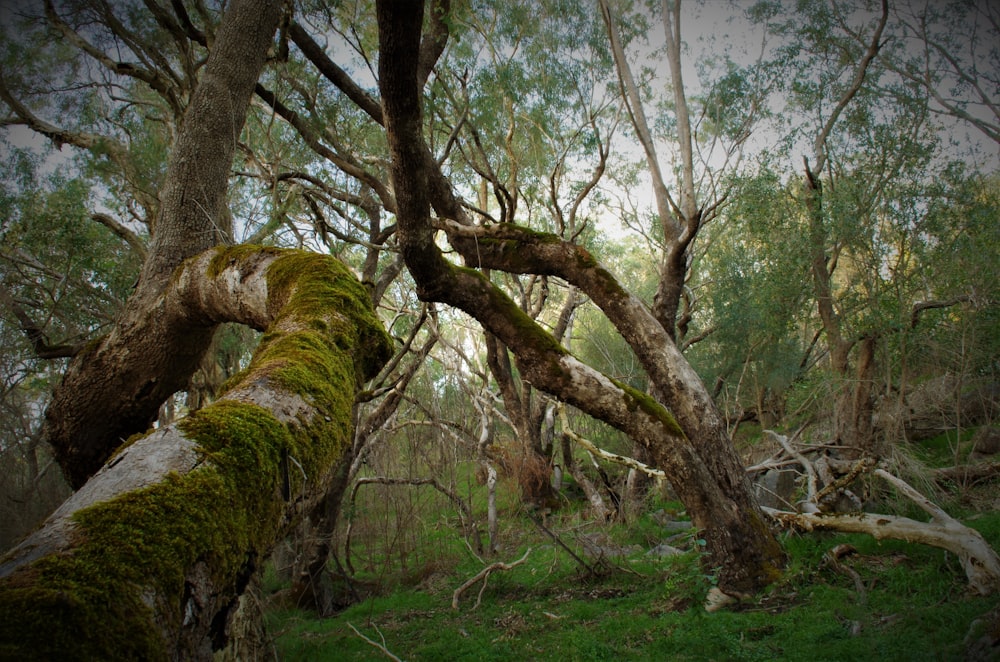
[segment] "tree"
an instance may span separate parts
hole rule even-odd
[[[0,575],[0,608],[4,616],[4,654],[90,657],[205,658],[227,641],[227,622],[257,563],[289,523],[320,500],[349,441],[351,393],[388,358],[388,340],[370,310],[369,296],[343,267],[322,257],[249,248],[204,252],[224,236],[218,232],[236,140],[280,16],[273,2],[232,2],[214,37],[211,53],[186,110],[160,196],[154,232],[136,289],[111,333],[76,355],[49,409],[45,430],[69,479],[82,487],[40,530],[5,557]],[[220,401],[181,423],[121,445],[121,439],[147,428],[163,400],[184,384],[208,345],[217,324],[234,320],[268,332],[249,370]],[[96,478],[86,481],[115,450],[119,453]]]
[[[772,30],[789,40],[778,52],[779,61],[793,66],[783,88],[791,108],[805,108],[812,118],[791,130],[787,149],[797,149],[795,140],[808,141],[810,153],[804,157],[804,176],[786,190],[801,207],[801,227],[802,253],[810,256],[809,277],[821,345],[834,385],[830,396],[832,420],[831,440],[852,453],[889,454],[888,440],[876,426],[876,402],[891,388],[880,379],[879,362],[886,359],[886,343],[906,329],[915,329],[924,311],[969,302],[969,293],[963,285],[946,293],[910,271],[915,250],[930,238],[915,228],[926,225],[934,194],[929,173],[953,167],[940,161],[942,130],[932,111],[932,96],[901,70],[906,56],[888,2],[883,2],[875,14],[867,14],[848,2],[813,8],[806,21],[770,25]]]
[[[79,493],[34,537],[5,560],[4,613],[17,628],[33,598],[67,614],[65,629],[89,628],[90,606],[110,595],[135,633],[134,654],[205,654],[225,638],[227,617],[258,560],[297,520],[309,519],[295,590],[323,611],[332,603],[323,585],[345,488],[390,429],[402,403],[436,420],[419,421],[465,441],[488,476],[496,461],[487,451],[498,420],[509,421],[527,447],[551,453],[543,433],[558,431],[550,399],[562,401],[630,436],[668,477],[706,542],[705,564],[728,594],[750,593],[777,576],[784,557],[748,487],[722,414],[688,359],[710,327],[692,298],[691,276],[707,265],[734,281],[757,266],[734,248],[708,257],[698,247],[728,237],[707,223],[720,214],[753,210],[745,195],[755,182],[730,190],[747,204],[727,206],[726,181],[706,165],[715,153],[734,163],[765,102],[766,81],[789,78],[808,94],[810,77],[785,77],[794,58],[776,61],[772,75],[726,63],[726,73],[702,95],[689,94],[682,81],[679,4],[662,5],[671,87],[666,131],[677,148],[678,184],[674,200],[643,113],[642,82],[631,84],[625,53],[631,42],[614,3],[601,3],[602,14],[545,4],[546,16],[566,13],[570,27],[550,35],[547,24],[523,25],[534,3],[492,7],[384,1],[371,13],[345,2],[282,7],[257,0],[231,1],[221,22],[200,3],[147,3],[124,12],[100,0],[46,4],[37,24],[60,48],[35,40],[27,63],[6,52],[0,85],[8,126],[20,125],[87,153],[80,170],[103,188],[101,197],[73,205],[119,253],[144,257],[134,293],[118,272],[116,296],[128,296],[108,334],[79,344],[67,318],[47,327],[37,323],[28,271],[5,270],[4,333],[17,322],[24,347],[74,356],[48,411],[45,430]],[[773,205],[747,226],[812,228],[800,236],[808,251],[783,247],[819,289],[843,276],[822,252],[850,244],[860,264],[885,266],[886,244],[867,244],[834,223],[846,209],[867,233],[891,229],[906,249],[913,215],[891,213],[910,191],[887,184],[922,169],[921,108],[907,105],[899,131],[873,110],[884,96],[855,45],[823,51],[827,86],[798,107],[825,113],[830,98],[844,101],[816,125],[826,167],[780,183],[758,173],[761,207],[773,191],[788,201],[813,199],[818,205]],[[608,208],[606,174],[616,168],[610,139],[628,115],[653,179],[658,215],[643,231],[656,253],[649,305],[596,257],[608,242],[593,239],[590,211]],[[165,400],[189,387],[220,322],[241,322],[266,332],[251,364],[213,405],[140,438]],[[478,373],[467,381],[449,377],[436,365],[426,394],[469,394],[448,421],[410,390],[430,353],[468,349],[446,330],[458,312],[470,315],[483,330],[485,355],[441,363]],[[579,304],[601,311],[641,368],[631,378],[593,360],[567,330]],[[363,290],[337,262],[315,255],[253,246],[211,247],[244,239],[333,253],[361,274]],[[883,335],[888,327],[860,314],[839,317],[842,340],[860,329]],[[859,278],[853,302],[885,304],[884,280]],[[604,82],[615,66],[620,96],[574,82],[581,72]],[[144,489],[91,506],[119,476]],[[789,333],[790,324],[776,319],[741,354]],[[87,639],[93,657],[105,656],[128,634],[123,627],[106,647]],[[388,320],[394,352],[369,311],[374,304]],[[204,542],[208,513],[223,523],[225,534]],[[734,317],[744,317],[770,303],[743,299]],[[802,304],[803,294],[775,278],[785,301]],[[964,193],[954,210],[991,210]],[[839,78],[859,70],[864,84],[853,93]],[[174,519],[157,516],[181,502],[190,511]],[[123,532],[135,509],[153,514]],[[787,344],[808,356],[812,345],[796,337]],[[766,241],[744,239],[762,261]],[[113,563],[114,575],[96,571],[100,557]],[[175,552],[142,556],[143,545],[167,549]],[[63,84],[85,68],[84,85]],[[864,48],[881,49],[862,29]],[[951,217],[945,204],[927,218]],[[88,274],[73,286],[104,282]],[[959,177],[952,191],[976,184]],[[397,476],[368,480],[396,486]],[[21,259],[5,248],[5,265]],[[187,521],[198,535],[178,534]]]
[[[708,544],[710,563],[719,568],[720,587],[731,594],[752,591],[776,576],[783,554],[768,530],[729,442],[719,413],[662,324],[583,248],[551,236],[526,231],[513,224],[472,225],[423,139],[420,82],[426,78],[419,69],[434,41],[421,38],[423,7],[384,2],[377,4],[380,42],[379,86],[390,153],[400,249],[421,298],[456,306],[474,317],[513,352],[523,379],[571,404],[622,429],[645,446],[668,476]],[[650,397],[610,380],[577,360],[478,272],[449,263],[432,239],[436,228],[443,229],[469,265],[515,272],[559,276],[586,293],[618,327],[667,399],[681,427],[664,407]],[[722,453],[710,457],[698,448],[709,445]],[[432,221],[431,206],[438,217]]]

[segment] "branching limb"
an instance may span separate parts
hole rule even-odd
[[[111,216],[104,213],[95,212],[91,214],[91,219],[106,227],[130,246],[140,260],[144,260],[147,254],[147,250],[145,242],[140,236]]]
[[[49,359],[73,357],[81,350],[85,343],[50,345],[42,328],[37,325],[17,302],[5,286],[0,282],[0,303],[10,311],[17,319],[22,331],[31,344],[36,356],[41,359]]]
[[[558,409],[562,425],[563,433],[573,441],[594,455],[611,462],[631,468],[656,478],[666,478],[665,472],[649,466],[633,458],[616,454],[602,449],[589,440],[577,434],[570,426],[566,415],[564,406],[559,405]]]
[[[496,562],[488,566],[464,583],[457,589],[453,592],[452,608],[457,610],[460,597],[467,590],[481,580],[485,583],[491,573],[498,570],[508,571],[524,563],[532,550],[528,548],[522,557],[518,560],[511,563]],[[479,603],[478,599],[476,607]]]
[[[787,438],[770,430],[764,431],[770,438],[776,442],[790,455],[795,458],[807,473],[807,500],[815,504],[817,491],[817,482],[815,469],[810,461],[793,447]]]

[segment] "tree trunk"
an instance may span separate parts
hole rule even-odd
[[[227,642],[227,619],[254,571],[277,539],[323,496],[344,451],[350,447],[353,394],[389,357],[392,345],[370,307],[366,291],[342,264],[329,257],[295,251],[240,247],[203,253],[179,270],[164,293],[164,309],[203,327],[233,320],[266,332],[247,371],[218,401],[170,427],[154,431],[125,447],[37,531],[0,562],[0,656],[13,659],[207,659]]]
[[[806,177],[804,199],[809,229],[810,257],[810,269],[817,308],[827,340],[832,371],[843,383],[834,399],[834,421],[835,439],[839,442],[856,448],[860,452],[874,452],[871,416],[872,411],[870,378],[874,375],[874,356],[875,338],[863,340],[862,355],[859,359],[858,372],[866,376],[866,383],[852,384],[850,377],[850,354],[857,341],[846,336],[843,321],[835,306],[833,287],[833,275],[837,265],[840,247],[830,245],[823,207],[823,185],[821,178],[827,166],[827,141],[840,116],[861,89],[871,64],[882,45],[881,38],[888,20],[889,8],[887,0],[882,0],[880,18],[864,56],[856,64],[851,81],[815,138],[813,146],[814,167],[810,167],[808,159],[803,159]]]
[[[423,140],[419,90],[414,67],[420,48],[423,3],[377,3],[380,45],[379,80],[396,198],[399,247],[422,299],[448,303],[468,313],[513,351],[522,380],[621,429],[646,447],[665,471],[708,543],[710,567],[720,567],[719,585],[729,593],[751,592],[775,579],[785,558],[754,498],[725,430],[723,421],[696,374],[646,307],[626,290],[581,247],[507,223],[477,228],[460,222],[466,218]],[[431,202],[442,218],[437,225],[448,232],[450,242],[473,264],[515,272],[558,275],[587,293],[619,328],[662,390],[675,401],[669,403],[684,431],[665,408],[649,396],[614,381],[576,360],[550,335],[477,271],[457,267],[445,260],[435,242],[430,212]]]
[[[823,219],[821,183],[807,166],[806,208],[809,216],[813,291],[819,315],[827,341],[830,365],[837,384],[833,399],[833,441],[845,447],[848,455],[857,456],[866,453],[877,455],[873,425],[874,405],[872,398],[873,382],[875,375],[875,351],[878,337],[873,334],[866,335],[857,343],[844,335],[843,322],[834,305],[832,280],[837,258],[827,255],[827,235]],[[857,344],[861,344],[852,376],[851,354]]]
[[[543,448],[541,427],[544,418],[530,385],[521,383],[519,389],[510,364],[508,348],[493,335],[486,332],[487,362],[490,373],[497,382],[505,408],[513,426],[519,442],[517,455],[509,459],[508,469],[519,484],[522,502],[532,507],[550,507],[557,502],[550,480],[552,465],[551,452]]]
[[[130,435],[145,430],[155,420],[160,405],[175,392],[184,388],[212,339],[215,325],[183,321],[183,314],[166,309],[162,293],[178,264],[216,244],[229,233],[220,219],[229,218],[224,206],[232,159],[254,88],[278,23],[280,4],[263,0],[234,0],[226,11],[169,160],[165,183],[160,195],[160,213],[153,227],[153,237],[137,288],[113,330],[80,353],[70,365],[46,412],[45,433],[70,484],[78,489]]]

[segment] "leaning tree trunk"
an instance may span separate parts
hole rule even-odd
[[[422,3],[397,3],[377,2],[380,48],[379,79],[397,209],[397,235],[401,253],[423,299],[451,304],[471,315],[513,352],[523,380],[622,430],[647,448],[669,478],[707,542],[709,568],[719,568],[719,586],[731,595],[753,591],[775,579],[785,558],[754,498],[729,440],[713,433],[721,419],[695,373],[644,304],[628,292],[581,247],[507,223],[489,226],[463,224],[464,214],[423,139],[417,64],[421,48]],[[659,402],[590,368],[576,359],[477,270],[458,267],[444,259],[434,240],[434,229],[445,229],[450,242],[473,265],[522,273],[558,275],[585,292],[602,308],[643,361],[659,388],[676,396],[679,407],[673,409],[685,430]],[[429,211],[432,202],[440,218],[433,223]],[[719,447],[722,457],[706,451]],[[655,358],[666,359],[658,367]]]
[[[391,343],[372,310],[366,292],[346,267],[332,258],[298,251],[240,247],[209,251],[188,262],[176,274],[163,297],[167,324],[191,328],[235,320],[266,332],[249,367],[218,401],[172,426],[152,432],[126,446],[36,532],[0,561],[0,659],[86,659],[203,660],[226,644],[228,619],[255,569],[276,541],[322,497],[351,438],[351,410],[356,389],[376,372],[391,353]]]
[[[225,199],[232,160],[254,89],[278,23],[281,4],[267,0],[233,0],[225,13],[171,153],[150,246],[137,287],[111,333],[91,344],[72,361],[47,410],[44,433],[72,487],[79,488],[130,435],[145,430],[156,418],[160,405],[175,392],[184,388],[209,346],[215,327],[211,325],[183,328],[167,325],[162,294],[175,268],[185,260],[219,243],[226,233],[218,219],[227,218]]]

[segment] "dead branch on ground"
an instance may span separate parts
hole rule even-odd
[[[459,600],[462,594],[472,586],[481,580],[484,582],[478,595],[476,603],[472,609],[478,608],[490,574],[496,570],[508,571],[519,565],[523,564],[532,550],[528,548],[522,557],[518,560],[511,563],[495,562],[486,567],[455,590],[453,594],[452,608],[457,610]]]
[[[882,469],[875,469],[874,474],[887,481],[931,516],[930,522],[923,522],[904,517],[869,513],[831,514],[813,513],[797,513],[764,508],[765,512],[785,527],[808,531],[817,530],[830,530],[852,533],[865,533],[877,539],[898,539],[945,549],[958,557],[966,574],[970,590],[980,595],[990,595],[1000,590],[1000,558],[980,533],[956,520],[904,481]]]
[[[370,645],[382,652],[387,657],[396,662],[402,662],[401,658],[398,657],[389,651],[385,645],[385,641],[380,632],[379,633],[380,637],[382,637],[382,643],[377,642],[364,635],[351,623],[347,623],[348,627],[360,638]]]

